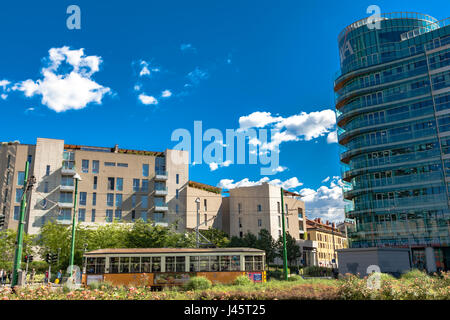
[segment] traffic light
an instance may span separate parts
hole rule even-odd
[[[0,227],[1,229],[4,225],[5,220],[5,216],[4,215],[0,215]]]
[[[45,261],[50,264],[51,262],[51,255],[52,254],[48,253],[46,255]]]
[[[56,254],[51,254],[51,262],[52,264],[56,263],[58,259],[58,255],[55,253]]]
[[[27,262],[28,262],[28,258],[27,254],[24,258],[24,261]]]
[[[31,262],[29,263],[33,262],[33,256],[31,255],[29,256],[28,257],[28,262]]]

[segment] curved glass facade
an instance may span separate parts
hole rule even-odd
[[[413,263],[419,267],[424,263],[421,251],[426,247],[434,247],[437,268],[450,269],[450,261],[450,93],[450,19],[439,21],[430,16],[414,13],[395,13],[381,15],[379,29],[367,24],[367,19],[360,20],[345,28],[338,37],[341,62],[341,69],[335,81],[335,93],[339,142],[341,150],[342,176],[345,183],[344,197],[348,203],[345,216],[356,220],[356,229],[350,233],[351,247],[379,247],[388,246],[413,248]]]

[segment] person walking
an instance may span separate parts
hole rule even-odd
[[[6,276],[4,269],[0,269],[0,284],[3,285],[5,284],[4,275]]]
[[[49,275],[48,269],[45,273],[44,283],[48,283],[49,281],[49,277],[48,279]]]
[[[7,276],[9,283],[13,283],[11,282],[12,278],[12,271],[9,271]]]
[[[57,279],[56,277],[55,283],[60,284],[61,284],[62,276],[62,270],[59,270],[57,274]]]
[[[34,282],[35,274],[35,268],[33,268],[31,273],[30,276],[30,283],[33,283]]]

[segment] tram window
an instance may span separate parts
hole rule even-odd
[[[233,257],[232,255],[231,262],[231,271],[239,271],[240,269],[240,256],[238,255],[234,255]]]
[[[229,271],[230,269],[231,257],[229,256],[221,256],[220,259],[220,271]]]
[[[86,273],[91,274],[95,273],[95,270],[96,258],[87,258],[86,269]]]
[[[152,257],[152,272],[160,272],[161,270],[161,257]]]
[[[118,273],[119,271],[119,258],[117,257],[111,257],[110,260],[110,273]]]
[[[128,257],[121,257],[120,260],[120,273],[128,273],[129,271],[130,258]]]
[[[199,271],[209,271],[209,257],[207,256],[200,256]]]
[[[211,256],[210,259],[210,271],[219,271],[219,257],[217,256]]]
[[[199,257],[197,256],[190,256],[190,272],[195,272],[199,271]]]
[[[263,257],[261,256],[254,256],[254,266],[255,270],[262,270],[264,269],[263,262]]]
[[[176,257],[176,272],[185,272],[185,257]]]
[[[166,266],[166,272],[175,272],[175,257],[171,256],[173,257],[167,257],[165,258]]]
[[[99,258],[101,257],[97,258],[96,265],[96,273],[99,274],[104,273],[105,271],[105,260],[107,259],[103,258]]]
[[[142,257],[141,260],[141,272],[151,272],[151,257]]]
[[[254,261],[253,256],[245,256],[245,271],[250,271],[254,270],[254,266],[253,265]]]
[[[132,273],[137,272],[141,272],[140,263],[140,257],[132,257],[131,260],[131,271]]]

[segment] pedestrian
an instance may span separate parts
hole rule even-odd
[[[4,273],[5,275],[4,271],[5,273],[4,269],[0,269],[0,283],[1,285],[5,284],[4,281]]]
[[[33,268],[31,273],[30,276],[30,283],[33,283],[34,282],[35,272],[35,268]]]
[[[9,271],[7,276],[8,278],[9,283],[13,283],[11,281],[12,277],[12,273],[13,272]]]
[[[48,279],[49,275],[48,269],[45,273],[44,283],[48,283],[49,281],[49,277]]]
[[[55,283],[60,284],[62,279],[62,270],[59,270],[57,274],[57,279],[56,277]]]

